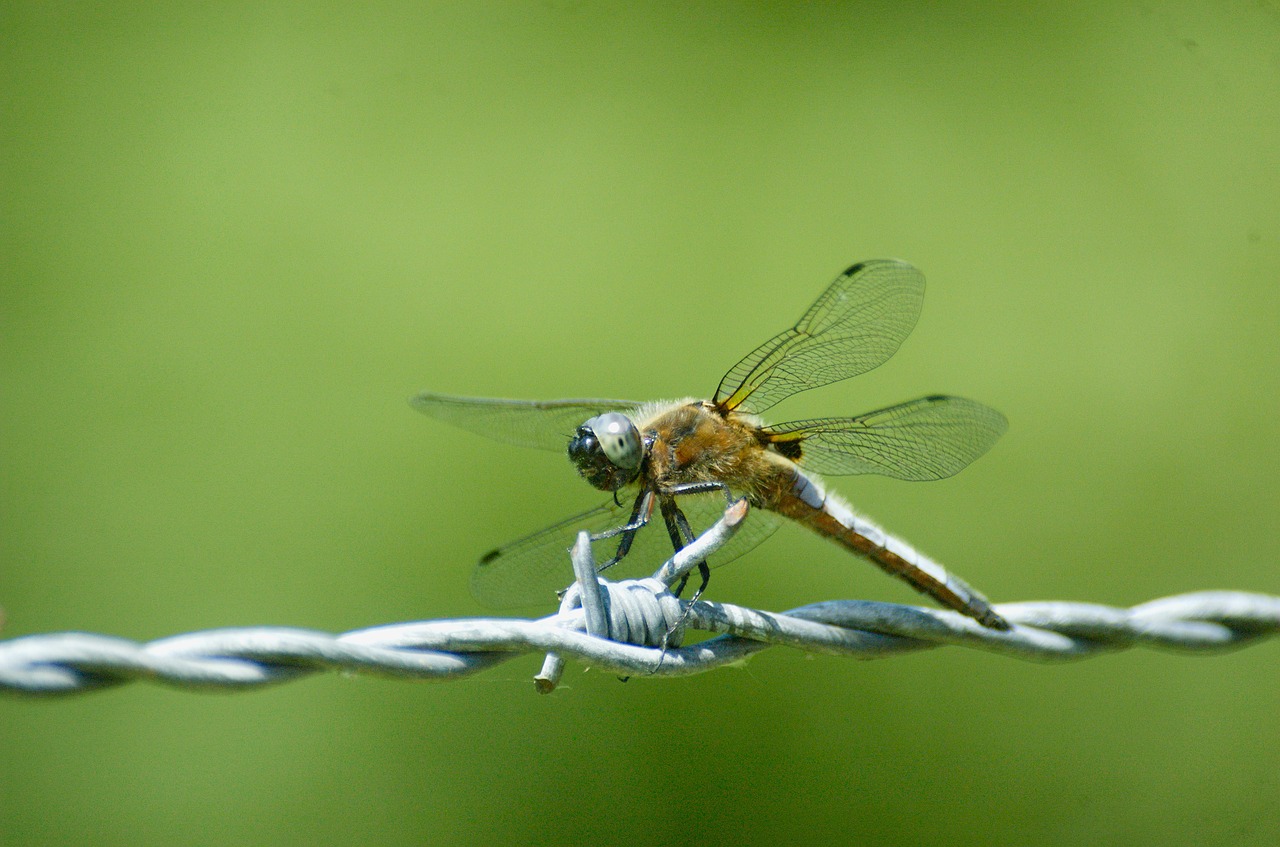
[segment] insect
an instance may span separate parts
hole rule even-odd
[[[485,436],[517,445],[565,451],[585,481],[612,496],[604,504],[489,552],[476,566],[471,585],[479,600],[493,606],[508,606],[548,600],[570,580],[565,552],[579,531],[592,530],[594,541],[616,540],[616,547],[601,569],[620,564],[621,576],[638,566],[651,572],[662,558],[637,552],[661,534],[643,531],[659,516],[671,546],[680,550],[722,512],[727,498],[746,497],[753,513],[715,564],[721,564],[765,539],[783,518],[793,520],[902,579],[917,590],[993,629],[1009,628],[984,596],[919,552],[858,515],[815,475],[876,474],[904,480],[933,480],[951,476],[985,453],[1008,427],[1004,416],[985,405],[956,396],[932,395],[857,416],[820,418],[768,425],[758,416],[789,396],[867,372],[891,358],[915,325],[923,302],[924,277],[916,268],[899,260],[876,259],[855,264],[837,277],[794,326],[759,345],[726,373],[711,398],[649,403],[602,399],[527,401],[420,393],[411,404],[428,415]],[[704,562],[698,597],[711,575]]]

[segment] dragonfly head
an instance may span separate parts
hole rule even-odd
[[[644,456],[644,446],[638,430],[628,416],[615,412],[609,412],[590,419],[579,426],[568,447],[568,454],[581,476],[598,489],[606,491],[617,491],[637,478]]]

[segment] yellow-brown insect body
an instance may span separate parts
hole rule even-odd
[[[644,407],[637,414],[636,425],[649,443],[646,472],[659,492],[690,483],[724,483],[735,495],[746,496],[753,507],[772,508],[774,492],[785,483],[786,469],[772,460],[783,458],[761,441],[759,421],[753,416],[732,413],[722,416],[710,402],[692,400]]]
[[[746,499],[763,517],[716,557],[723,562],[764,538],[782,516],[792,519],[989,627],[1008,628],[983,597],[925,556],[852,512],[810,469],[835,475],[878,474],[902,480],[942,479],[954,475],[987,450],[1008,427],[1003,415],[977,402],[949,395],[930,395],[851,417],[824,417],[765,426],[757,417],[790,396],[862,374],[889,360],[917,322],[924,293],[924,276],[908,263],[877,258],[847,267],[791,326],[756,347],[726,372],[710,398],[647,404],[615,399],[509,400],[422,393],[412,401],[423,412],[508,443],[566,452],[582,479],[612,496],[605,504],[505,545],[484,557],[472,578],[477,595],[497,606],[518,605],[562,587],[563,551],[586,528],[598,540],[618,538],[607,568],[627,557],[639,532],[659,515],[674,548],[685,547],[715,517],[717,492]],[[703,588],[711,574],[703,562]]]
[[[843,500],[826,490],[821,480],[778,451],[757,417],[731,412],[723,416],[713,404],[702,400],[646,407],[637,413],[637,425],[649,445],[646,472],[657,491],[665,491],[687,483],[722,482],[736,495],[745,496],[753,507],[774,511],[801,524],[817,534],[864,558],[945,605],[995,629],[1009,628],[980,593],[911,546],[853,512]]]

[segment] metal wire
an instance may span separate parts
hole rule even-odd
[[[0,691],[31,695],[78,693],[144,679],[197,690],[249,689],[334,670],[438,681],[462,678],[528,652],[548,654],[535,681],[538,691],[553,691],[569,658],[627,677],[676,677],[738,663],[769,646],[789,646],[809,652],[869,659],[946,645],[966,646],[1024,659],[1046,661],[1076,659],[1137,646],[1204,653],[1241,647],[1280,633],[1280,596],[1217,590],[1178,595],[1127,608],[1068,602],[1001,603],[997,610],[1014,626],[1008,631],[990,630],[955,612],[869,601],[827,601],[776,614],[727,604],[681,601],[666,589],[732,537],[747,511],[739,500],[716,525],[665,564],[654,578],[614,583],[597,578],[585,532],[571,555],[579,581],[567,591],[559,613],[542,619],[474,618],[392,624],[335,635],[306,629],[255,627],[195,632],[143,643],[102,635],[75,632],[33,635],[0,642]],[[679,646],[686,630],[701,630],[719,635],[691,646]]]

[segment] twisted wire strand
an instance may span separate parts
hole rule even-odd
[[[1206,654],[1241,647],[1280,633],[1280,596],[1230,591],[1209,591],[1165,597],[1129,608],[1059,601],[1007,603],[996,608],[1014,626],[1008,631],[990,630],[955,612],[872,601],[834,600],[777,613],[712,602],[679,600],[666,589],[731,537],[746,514],[745,503],[729,508],[722,520],[665,564],[654,578],[613,583],[597,578],[585,532],[572,552],[579,581],[567,592],[559,613],[542,619],[470,618],[391,624],[339,634],[284,627],[229,628],[189,633],[144,643],[104,635],[73,632],[33,635],[0,642],[0,691],[30,695],[79,693],[143,679],[195,690],[231,690],[257,688],[324,671],[343,671],[436,681],[459,679],[528,652],[548,653],[535,682],[539,691],[553,691],[569,658],[627,677],[671,677],[695,674],[740,662],[769,646],[787,646],[814,653],[870,659],[946,645],[962,646],[1038,661],[1070,660],[1138,646]],[[686,630],[713,632],[717,636],[690,646],[678,646]]]

